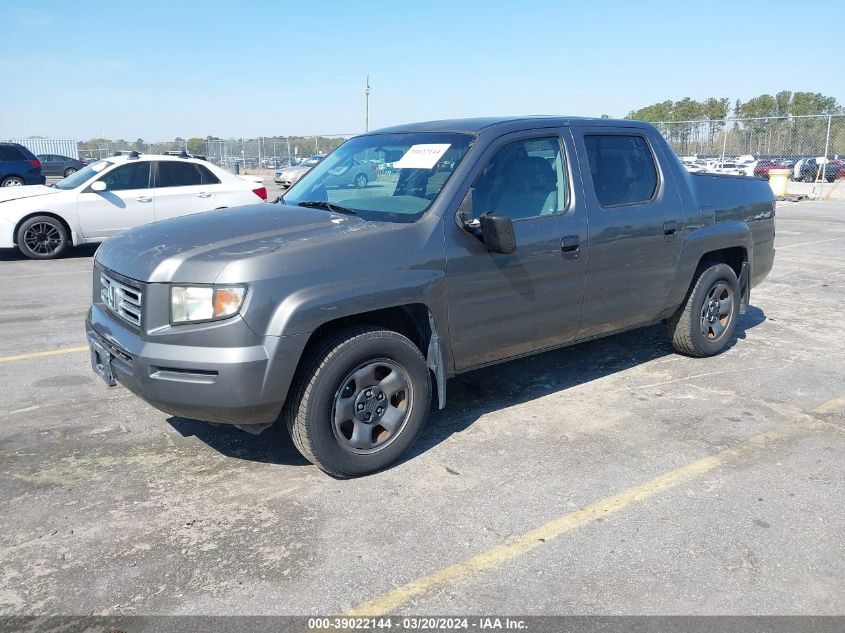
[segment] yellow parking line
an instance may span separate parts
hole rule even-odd
[[[7,356],[0,356],[0,362],[6,362],[17,361],[50,356],[67,354],[84,352],[89,350],[88,346],[81,347],[65,348],[39,352]]]
[[[791,423],[753,437],[735,446],[672,471],[643,484],[633,487],[584,507],[574,512],[560,516],[508,542],[495,546],[468,559],[412,581],[360,605],[345,613],[352,616],[375,615],[390,613],[417,597],[437,588],[460,581],[512,560],[572,530],[620,511],[633,503],[640,502],[685,483],[698,476],[768,445],[797,434],[807,428]]]
[[[845,396],[835,398],[819,405],[814,409],[814,413],[828,413],[837,409],[841,408],[845,408]]]

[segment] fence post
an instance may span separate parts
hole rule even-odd
[[[824,155],[824,161],[822,164],[822,169],[821,180],[819,190],[819,199],[822,199],[823,190],[826,179],[826,171],[827,159],[829,148],[830,135],[832,119],[832,114],[828,114],[828,123],[826,137]]]
[[[728,132],[728,119],[726,119],[725,122],[724,132],[723,143],[722,151],[720,161],[720,165],[724,162]]]

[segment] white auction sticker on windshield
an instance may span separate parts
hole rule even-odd
[[[419,144],[411,146],[401,159],[394,163],[394,167],[400,169],[410,168],[415,169],[431,169],[450,147],[450,144]]]

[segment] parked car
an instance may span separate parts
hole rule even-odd
[[[719,161],[713,163],[708,167],[707,172],[716,174],[745,175],[746,166],[732,162],[717,162]]]
[[[131,227],[177,216],[254,203],[267,197],[266,188],[257,183],[239,178],[205,162],[177,157],[135,154],[101,160],[87,166],[50,187],[41,185],[17,187],[0,191],[0,248],[17,247],[26,256],[35,260],[59,257],[68,247],[85,243],[96,243]]]
[[[60,155],[50,154],[43,154],[36,156],[42,164],[42,173],[46,176],[56,176],[67,177],[75,173],[88,164],[86,161]]]
[[[294,166],[281,168],[274,173],[274,182],[278,184],[283,188],[289,188],[294,184],[305,174],[322,161],[324,157],[319,155],[315,155]]]
[[[835,159],[829,160],[829,167],[834,171],[836,179],[840,179],[845,178],[845,160]]]
[[[788,167],[779,161],[767,159],[758,160],[753,170],[753,176],[760,178],[769,179],[769,171],[772,169],[788,169]]]
[[[36,156],[25,147],[16,143],[0,143],[0,187],[15,187],[29,185],[43,185],[46,179],[42,172],[42,165]]]
[[[375,180],[379,174],[376,165],[368,161],[360,160],[351,155],[346,161],[335,166],[326,173],[323,184],[327,187],[354,187],[360,189],[367,187],[368,183]]]
[[[837,177],[838,173],[838,169],[828,165],[824,166],[828,159],[820,158],[807,158],[799,161],[795,168],[794,175],[794,179],[806,182],[813,182],[820,181],[824,174],[824,179],[828,182],[833,182]]]
[[[635,120],[544,118],[460,119],[394,127],[348,140],[298,181],[271,212],[260,205],[174,219],[131,230],[107,240],[95,254],[92,304],[85,322],[94,372],[109,385],[120,383],[168,414],[232,425],[258,434],[282,416],[296,446],[308,460],[336,476],[357,476],[385,468],[404,454],[424,427],[432,398],[444,408],[447,377],[501,361],[665,320],[674,349],[696,358],[717,354],[732,342],[737,320],[749,305],[750,289],[767,277],[774,260],[775,201],[770,186],[760,179],[687,173],[656,128]],[[363,193],[325,186],[350,156],[380,157],[398,170],[396,181]],[[452,161],[453,171],[437,172],[437,161]]]
[[[687,171],[694,172],[702,171],[703,167],[696,161],[692,159],[682,159],[682,163]]]

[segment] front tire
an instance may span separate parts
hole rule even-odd
[[[670,336],[674,349],[680,353],[694,357],[706,357],[720,353],[732,339],[738,317],[740,297],[738,280],[732,268],[726,264],[718,262],[704,262],[699,266],[695,283],[685,302],[667,322]]]
[[[354,184],[355,188],[362,189],[367,187],[368,183],[368,179],[366,174],[360,173],[355,177]]]
[[[354,477],[376,472],[392,464],[412,445],[427,419],[431,400],[431,378],[424,358],[414,343],[400,333],[375,327],[357,326],[342,330],[330,336],[307,355],[300,367],[283,414],[292,440],[304,457],[328,474],[339,477]]]
[[[63,224],[55,218],[50,216],[35,216],[25,221],[20,227],[17,234],[17,245],[24,255],[31,259],[53,259],[58,257],[68,248],[69,238],[67,230]]]

